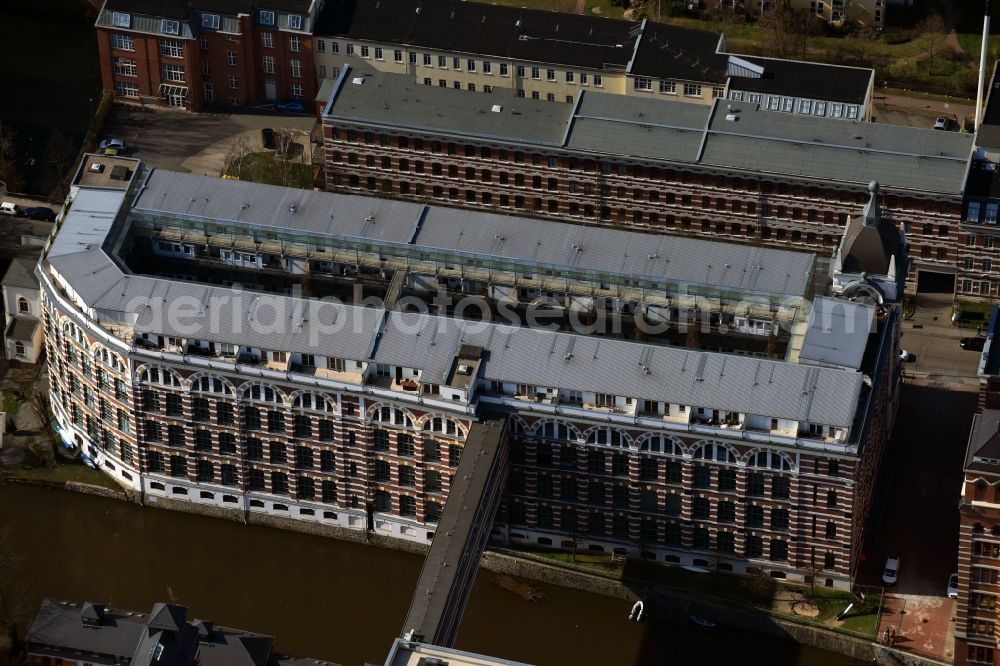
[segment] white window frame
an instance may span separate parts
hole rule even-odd
[[[317,39],[316,44],[317,52],[322,53],[326,53],[326,44],[325,40],[321,39]]]
[[[275,26],[275,12],[270,10],[260,10],[259,15],[259,23],[264,26]]]
[[[978,201],[972,200],[968,202],[966,212],[966,221],[973,222],[979,222],[981,209],[981,203]],[[971,235],[970,238],[974,238]]]
[[[214,85],[210,82],[204,82],[203,88],[204,96],[204,101],[210,103],[214,103]]]
[[[794,111],[795,103],[795,99],[790,97],[782,97],[782,107],[781,109],[783,112],[790,113]]]
[[[139,88],[137,83],[120,81],[115,81],[115,91],[117,96],[122,97],[139,97]]]
[[[126,28],[131,28],[131,15],[126,12],[122,12],[112,11],[112,23],[115,27]]]
[[[702,97],[702,87],[700,84],[692,83],[686,83],[684,86],[684,97]]]
[[[467,59],[466,64],[466,71],[472,73],[476,72],[477,68],[475,59]]]
[[[597,87],[603,87],[603,79],[602,75],[598,74],[593,74],[593,85]]]
[[[998,205],[997,202],[987,202],[985,209],[985,215],[983,219],[984,223],[989,224],[996,224],[997,220]]]
[[[858,119],[860,111],[858,105],[848,105],[846,108],[846,117],[849,119]]]
[[[664,94],[677,95],[676,82],[667,80],[659,80],[659,93]]]
[[[227,75],[227,80],[229,84],[229,88],[234,90],[239,89],[239,77],[233,74]]]
[[[276,60],[274,56],[264,55],[263,58],[263,65],[264,73],[269,74],[275,74],[275,68]]]
[[[370,58],[370,50],[369,46],[365,45],[360,45],[360,56],[363,58]]]
[[[291,93],[293,97],[300,98],[304,95],[304,88],[303,84],[294,82],[291,85]]]
[[[826,116],[826,111],[827,103],[822,101],[817,101],[814,108],[814,115],[821,116]]]
[[[832,106],[831,117],[836,118],[843,118],[843,104],[837,103],[833,103]]]
[[[220,28],[221,22],[221,17],[217,14],[202,14],[202,27],[217,30]]]
[[[394,49],[393,54],[394,62],[399,63],[403,63],[403,51],[398,49]]]
[[[383,61],[384,57],[383,48],[379,47],[374,47],[374,56],[375,60]]]
[[[534,80],[540,80],[540,68],[538,67],[532,67],[531,70],[531,78]]]
[[[346,43],[346,55],[349,56],[354,56],[356,52],[354,44],[350,43]]]
[[[181,42],[176,40],[169,40],[161,39],[159,44],[160,48],[160,55],[166,57],[183,58],[183,46]]]
[[[274,48],[274,36],[272,32],[263,32],[261,36],[262,36],[262,46],[265,48]]]
[[[227,51],[226,54],[227,64],[230,66],[236,66],[237,62],[237,55],[235,51]]]
[[[186,82],[186,72],[183,65],[168,63],[161,64],[161,76],[164,81],[175,83],[182,83]]]
[[[116,33],[112,35],[112,49],[117,50],[130,51],[134,51],[134,37],[130,35]]]
[[[338,41],[331,41],[331,53],[335,54],[339,54],[340,50],[340,46]]]
[[[798,107],[798,113],[807,115],[811,115],[812,105],[812,100],[804,99],[800,99]]]
[[[135,60],[126,58],[113,57],[113,63],[114,71],[116,75],[120,76],[137,77],[137,64]]]
[[[180,20],[164,19],[161,22],[161,31],[166,34],[175,35],[180,35]]]
[[[501,76],[509,76],[509,67],[508,63],[500,63],[499,68],[500,66],[499,72]]]
[[[422,53],[422,60],[423,66],[428,67],[433,67],[433,59],[430,53]]]
[[[767,106],[768,111],[778,111],[780,108],[780,98],[772,95],[768,97]]]
[[[289,62],[291,74],[292,78],[302,78],[302,69],[301,60],[295,59],[291,59]]]
[[[492,75],[492,63],[488,60],[484,60],[482,64],[482,68],[483,74]]]
[[[646,92],[652,92],[652,79],[647,77],[635,77],[633,80],[633,86],[634,90]]]
[[[557,75],[556,70],[552,69],[547,69],[546,74],[546,81],[556,81]]]
[[[300,37],[296,35],[292,35],[294,36],[289,36],[289,50],[292,52],[300,52],[301,48]]]
[[[297,30],[302,30],[302,16],[295,14],[289,14],[288,17],[288,24],[290,29]]]

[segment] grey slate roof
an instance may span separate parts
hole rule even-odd
[[[802,346],[799,356],[800,360],[814,362],[818,364],[839,366],[844,368],[859,369],[864,356],[869,334],[873,329],[875,308],[871,306],[844,300],[825,297],[819,297],[814,300]]]
[[[765,415],[842,427],[851,426],[861,387],[861,373],[605,339],[371,309],[269,294],[248,294],[236,299],[233,290],[197,283],[125,274],[100,245],[125,194],[83,189],[77,196],[51,249],[49,262],[92,309],[124,318],[134,315],[136,331],[361,360],[367,360],[373,349],[375,361],[426,370],[432,376],[444,375],[461,343],[484,347],[483,377],[500,381],[606,393]],[[221,214],[220,202],[229,199],[228,210],[245,200],[224,193],[216,195],[206,188],[202,200],[191,205]],[[169,191],[157,189],[155,171],[141,200],[147,195],[162,202],[173,202]],[[299,191],[275,192],[263,190],[266,200],[317,196]],[[179,188],[187,179],[168,173],[166,180]],[[727,257],[728,245],[714,244],[724,252],[720,256]],[[207,179],[192,177],[196,183],[207,185]],[[174,308],[175,316],[157,316]],[[214,180],[224,190],[229,181]],[[344,221],[348,228],[357,228],[355,221]],[[732,250],[735,256],[753,249]],[[258,211],[254,202],[244,211]],[[538,226],[550,231],[549,222]],[[566,250],[556,242],[557,252]],[[752,264],[752,254],[743,257]]]
[[[679,237],[599,228],[438,206],[429,206],[385,199],[291,189],[159,170],[154,170],[133,209],[152,215],[204,216],[225,221],[349,238],[361,238],[503,259],[569,267],[605,274],[616,274],[754,292],[800,297],[806,292],[814,258],[812,254]],[[95,265],[86,259],[82,269],[92,271]]]
[[[764,67],[765,73],[761,78],[733,77],[730,82],[730,89],[856,104],[864,104],[873,75],[873,69],[831,64],[739,55],[738,57]]]
[[[38,280],[34,275],[34,269],[37,263],[37,257],[30,258],[17,256],[13,258],[9,266],[2,279],[2,285],[7,286],[18,287],[28,289],[38,289]]]
[[[150,615],[100,607],[101,612],[95,612],[95,605],[44,599],[26,634],[29,653],[63,658],[73,661],[79,659],[79,653],[86,653],[86,660],[109,665],[124,663],[164,666],[194,664],[193,655],[197,650],[200,666],[265,666],[270,663],[271,649],[274,639],[270,636],[234,629],[209,625],[211,631],[206,634],[199,633],[200,621],[187,622],[185,608],[162,603],[156,604]],[[157,643],[163,646],[158,659],[153,658]],[[286,658],[279,658],[277,663],[284,663]],[[310,663],[326,663],[310,659]]]
[[[7,328],[5,335],[9,339],[21,341],[31,341],[39,325],[39,321],[37,318],[18,315],[12,318]]]
[[[435,378],[443,376],[461,343],[484,347],[480,376],[488,380],[594,392],[735,411],[840,427],[851,427],[861,387],[861,374],[853,371],[635,343],[602,338],[407,313],[391,312],[380,336],[374,357],[376,362],[420,367]]]
[[[575,105],[509,98],[509,93],[496,89],[489,95],[414,84],[406,75],[377,72],[367,77],[364,86],[346,84],[328,109],[330,118],[353,120],[376,127],[422,129],[433,135],[474,138],[497,137],[512,143],[548,146],[569,127],[559,145],[576,152],[645,159],[655,162],[699,164],[752,174],[777,174],[815,180],[866,184],[874,179],[887,188],[958,195],[964,190],[965,174],[972,152],[972,135],[768,111],[750,103],[718,100],[711,106],[668,100],[583,91]],[[726,108],[737,110],[738,121],[726,121]],[[505,106],[503,113],[492,114],[488,108],[495,102]],[[519,116],[507,112],[509,108],[524,110]],[[537,103],[544,104],[549,111],[534,110]],[[445,107],[447,114],[433,111]]]
[[[967,470],[996,475],[1000,475],[1000,455],[1000,410],[994,409],[985,409],[974,416],[967,449],[965,465]]]

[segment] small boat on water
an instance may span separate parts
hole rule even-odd
[[[709,628],[713,628],[717,627],[716,623],[706,618],[699,616],[694,615],[690,615],[689,618],[691,622],[702,627]]]

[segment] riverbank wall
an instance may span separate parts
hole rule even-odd
[[[718,625],[738,628],[885,666],[948,666],[943,662],[890,648],[875,642],[814,626],[795,622],[761,610],[733,605],[670,588],[656,586],[657,593],[680,606],[696,602],[699,615],[710,616]],[[356,530],[157,497],[147,497],[145,504],[139,493],[76,482],[63,483],[8,477],[6,481],[66,490],[136,503],[155,508],[213,517],[240,523],[293,531],[423,555],[429,546]],[[502,575],[514,576],[536,582],[571,588],[622,600],[622,614],[626,617],[632,604],[652,587],[644,581],[606,577],[489,549],[481,559],[481,569]]]

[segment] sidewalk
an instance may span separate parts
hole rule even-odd
[[[951,663],[954,657],[954,625],[955,600],[943,596],[907,595],[886,595],[881,622],[878,633],[879,641],[884,641],[885,629],[894,629],[896,633],[895,649]]]

